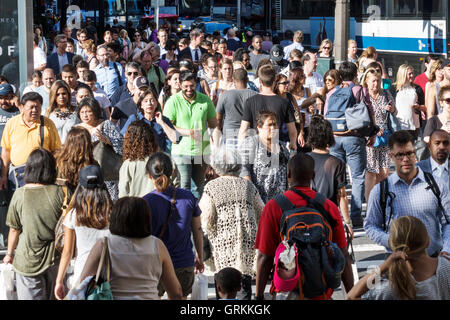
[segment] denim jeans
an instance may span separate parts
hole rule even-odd
[[[180,175],[180,188],[186,189],[191,191],[197,199],[200,199],[203,189],[205,182],[205,178],[206,164],[203,160],[203,156],[194,156],[196,157],[177,155],[173,155],[173,158],[178,168]],[[195,183],[195,189],[192,185],[191,182]]]
[[[345,163],[349,165],[352,179],[352,190],[350,214],[351,218],[361,216],[362,210],[362,206],[364,195],[365,172],[367,163],[366,146],[366,142],[365,138],[362,138],[350,136],[344,137],[335,137],[335,145],[330,148],[330,154],[336,157]]]

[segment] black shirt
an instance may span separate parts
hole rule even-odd
[[[346,179],[346,168],[344,163],[337,158],[329,154],[322,154],[312,152],[308,153],[314,160],[315,164],[314,168],[315,172],[315,177],[313,181],[313,189],[326,197],[337,205],[338,205],[337,198],[338,190],[347,184]]]
[[[291,122],[295,122],[295,118],[294,113],[292,109],[288,100],[282,98],[277,95],[269,96],[258,94],[247,99],[244,104],[244,111],[242,120],[246,121],[250,123],[250,128],[256,129],[257,125],[257,120],[258,116],[261,111],[271,111],[276,114],[277,118],[278,129],[280,130],[280,139],[283,141],[289,141],[285,139],[286,137],[281,136],[281,129],[283,124],[286,124]]]

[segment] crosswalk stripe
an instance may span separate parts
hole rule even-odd
[[[362,244],[358,245],[353,245],[353,248],[354,252],[364,252],[381,251],[385,252],[385,247],[379,245],[373,244]]]

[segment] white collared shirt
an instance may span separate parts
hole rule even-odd
[[[69,64],[68,57],[67,53],[66,52],[62,55],[61,55],[58,53],[57,52],[60,68],[61,71],[62,67],[66,65],[67,64]]]
[[[435,161],[431,156],[430,158],[431,168],[433,176],[437,179],[440,179],[444,185],[448,187],[449,183],[448,160],[449,161],[448,159],[441,165]]]

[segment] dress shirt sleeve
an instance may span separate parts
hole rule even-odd
[[[450,201],[449,188],[443,186],[445,185],[438,183],[441,191],[441,199],[442,205],[445,211],[440,213],[440,219],[442,227],[443,245],[443,251],[450,253]],[[445,213],[445,218],[444,216]]]
[[[377,244],[389,248],[388,242],[389,234],[382,229],[383,223],[383,215],[380,204],[379,200],[380,196],[380,184],[377,184],[372,190],[370,194],[367,209],[367,214],[366,218],[364,222],[364,229],[368,237]],[[391,220],[394,218],[393,216]]]

